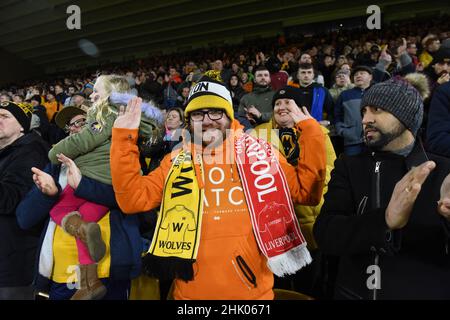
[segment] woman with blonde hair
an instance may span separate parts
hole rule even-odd
[[[99,76],[95,84],[93,92],[90,97],[93,104],[87,115],[86,126],[78,133],[68,136],[53,147],[49,153],[50,160],[54,165],[72,158],[82,175],[102,183],[112,185],[109,162],[112,127],[118,113],[120,105],[124,105],[133,96],[128,93],[130,87],[125,77],[114,75]],[[60,201],[50,210],[50,215],[54,222],[61,227],[67,233],[75,237],[77,243],[81,288],[73,295],[72,300],[101,299],[106,293],[106,289],[99,280],[97,276],[97,263],[105,257],[106,249],[98,222],[109,210],[107,207],[76,197],[74,189],[68,184],[61,192]],[[147,104],[141,123],[139,134],[141,143],[145,146],[157,143],[162,121],[162,116],[158,109]]]

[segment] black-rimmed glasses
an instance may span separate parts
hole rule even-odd
[[[65,131],[68,132],[69,132],[72,127],[80,128],[84,126],[86,123],[86,119],[82,118],[83,119],[79,119],[73,122],[69,123],[65,126]]]

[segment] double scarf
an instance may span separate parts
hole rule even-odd
[[[289,274],[293,274],[312,261],[311,257],[306,247],[306,242],[299,227],[286,178],[270,144],[263,140],[255,138],[247,134],[235,138],[234,147],[235,157],[252,223],[254,234],[260,250],[268,260],[268,266],[273,273],[280,277]],[[196,154],[194,163],[192,154],[183,149],[174,160],[166,180],[161,208],[152,242],[148,253],[144,258],[144,267],[147,273],[161,279],[176,278],[188,281],[193,279],[193,270],[192,265],[195,261],[200,241],[204,194],[202,160],[200,154]]]

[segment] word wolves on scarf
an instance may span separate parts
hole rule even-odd
[[[189,242],[182,242],[166,241],[160,240],[159,243],[159,247],[165,249],[163,248],[174,250],[190,250],[191,248],[191,243]]]
[[[234,154],[234,142],[227,137],[236,136],[235,130],[231,129],[226,129],[225,141],[221,135],[217,138],[221,141],[213,143],[213,146],[209,145],[198,151],[199,152],[206,156],[202,161],[206,164],[234,164],[235,160],[234,157],[224,157],[223,155]],[[179,143],[172,149],[171,158],[175,159],[178,154],[178,150],[183,148],[183,146],[186,141],[190,141],[197,145],[202,145],[202,132],[195,134],[185,130],[174,133],[176,134],[170,137],[171,141]],[[258,138],[268,142],[277,150],[281,150],[283,147],[278,137],[279,135],[279,129],[271,129],[273,133],[266,129],[261,129],[256,132],[250,132],[253,130],[249,130],[244,134],[255,134]],[[273,155],[278,158],[280,154],[277,153]],[[182,136],[184,141],[179,142]],[[219,150],[224,150],[219,152]]]

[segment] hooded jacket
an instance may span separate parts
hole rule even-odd
[[[194,266],[194,280],[187,282],[175,280],[174,297],[178,299],[273,299],[273,275],[267,266],[267,259],[260,251],[257,244],[237,167],[235,161],[223,161],[234,156],[234,151],[224,143],[222,148],[217,148],[214,155],[203,154],[205,198],[199,251]],[[116,198],[122,210],[128,214],[149,210],[160,205],[167,176],[171,167],[172,158],[170,154],[163,159],[160,166],[147,176],[140,176],[139,154],[136,144],[137,130],[114,128],[113,132],[111,152],[111,171]],[[280,164],[286,177],[293,201],[315,206],[320,201],[325,175],[325,139],[318,123],[314,120],[305,120],[296,125],[303,132],[299,142],[302,152],[297,168],[289,165],[283,157],[279,157]],[[241,132],[242,128],[235,119],[230,128]],[[243,269],[239,266],[238,259],[242,259],[248,267]],[[219,158],[220,162],[211,161],[213,156]],[[228,139],[232,142],[234,138],[232,134]]]
[[[39,239],[39,230],[36,230],[27,232],[20,229],[16,220],[16,207],[28,191],[34,184],[33,182],[31,168],[36,167],[42,169],[48,161],[47,156],[48,147],[38,134],[32,132],[21,137],[11,144],[0,150],[0,233],[1,237],[0,246],[0,287],[26,286],[31,284],[33,273],[34,258]]]

